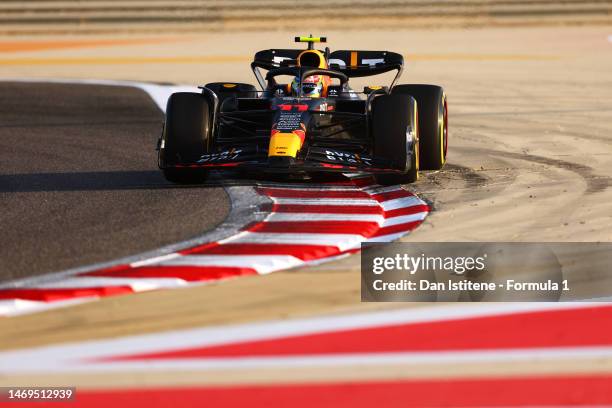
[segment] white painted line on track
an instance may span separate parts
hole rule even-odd
[[[81,367],[86,370],[95,372],[138,371],[157,371],[222,370],[227,369],[232,370],[262,368],[287,368],[383,365],[416,365],[449,364],[458,365],[484,363],[516,363],[533,361],[544,362],[549,361],[595,359],[600,360],[612,358],[612,347],[559,347],[557,348],[523,348],[515,349],[464,351],[407,352],[379,353],[373,352],[349,354],[334,354],[330,353],[264,357],[198,358],[180,358],[148,359],[136,361],[93,362]],[[74,365],[72,370],[79,371]]]
[[[167,100],[172,93],[177,92],[190,92],[201,93],[201,91],[197,86],[189,85],[161,85],[150,83],[115,80],[93,79],[73,79],[31,78],[27,79],[21,78],[2,78],[3,82],[47,83],[70,84],[68,85],[83,84],[95,85],[118,86],[137,88],[141,89],[149,95],[162,112],[165,112]]]

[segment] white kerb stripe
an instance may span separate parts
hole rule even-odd
[[[354,248],[359,246],[365,239],[362,235],[354,234],[330,234],[308,233],[255,233],[251,232],[243,235],[233,240],[225,242],[240,243],[290,244],[303,245],[313,245],[334,246],[343,251]]]
[[[410,231],[410,230],[407,231],[380,236],[368,238],[366,242],[389,242],[394,241],[400,238]]]
[[[384,216],[379,214],[350,214],[328,213],[272,213],[267,217],[266,222],[302,221],[362,221],[375,222],[381,225],[385,220]]]
[[[176,253],[171,253],[169,254],[163,255],[156,257],[145,259],[144,260],[131,263],[130,266],[134,268],[142,266],[145,266],[153,264],[157,264],[165,260],[174,258],[180,256],[180,254]]]
[[[160,265],[184,265],[199,266],[203,267],[210,266],[238,267],[251,268],[262,274],[274,271],[281,269],[295,267],[303,264],[303,261],[291,255],[185,255],[164,262]]]
[[[371,195],[379,194],[397,191],[408,191],[398,186],[387,186],[373,185],[375,186],[366,187],[361,190],[364,191]]]
[[[384,224],[383,222],[383,227],[385,227],[402,224],[411,222],[420,221],[424,220],[428,214],[428,212],[421,212],[417,213],[408,215],[389,218],[385,219]]]
[[[113,287],[126,286],[130,287],[135,291],[140,291],[151,290],[159,288],[163,288],[178,287],[188,285],[185,280],[177,278],[154,278],[122,277],[120,278],[110,277],[80,276],[52,282],[48,282],[29,286],[27,287],[32,288],[43,289],[41,288],[54,289],[81,288],[102,287]]]
[[[376,200],[367,198],[357,199],[348,199],[342,198],[338,199],[326,198],[276,198],[272,197],[272,199],[276,204],[291,205],[329,205],[348,206],[346,205],[355,206],[378,206],[379,204]]]
[[[45,301],[37,301],[17,299],[0,300],[0,316],[14,316],[33,312],[41,310],[45,310],[62,307],[79,304],[98,299],[98,296],[90,296],[86,297],[82,297],[49,302]]]
[[[410,197],[398,198],[380,202],[379,205],[381,205],[385,211],[395,210],[396,209],[410,207],[418,205],[425,205],[426,203],[414,195]]]

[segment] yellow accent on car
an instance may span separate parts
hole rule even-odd
[[[314,67],[315,68],[327,69],[327,66],[324,54],[317,50],[305,50],[298,55],[297,60],[298,66],[303,66],[302,59],[305,55],[315,55],[318,60],[318,66]],[[311,64],[307,64],[306,66],[311,66]]]
[[[314,37],[300,36],[299,38],[299,42],[322,42],[321,39],[321,37]]]
[[[439,129],[440,131],[440,163],[445,165],[446,159],[444,155],[445,136],[447,136],[444,132],[446,124],[445,121],[445,116],[443,112],[443,114],[440,123]],[[446,100],[446,95],[444,94],[443,93],[442,102],[444,105]]]
[[[224,86],[222,87],[229,88],[233,88],[237,86],[237,84],[227,83],[222,85]]]
[[[416,164],[417,175],[416,179],[418,180],[420,176],[419,169],[420,171],[420,134],[418,118],[418,104],[414,110],[413,115],[413,119],[417,129],[414,130],[415,140],[415,149],[414,153],[416,158],[415,162]]]
[[[270,139],[268,155],[269,157],[274,156],[282,156],[291,157],[295,158],[300,147],[302,142],[299,136],[293,133],[275,133]]]
[[[383,88],[382,86],[368,86],[369,89],[374,90],[379,90]]]

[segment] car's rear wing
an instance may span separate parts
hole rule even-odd
[[[251,67],[256,78],[262,90],[266,90],[266,82],[259,69],[271,70],[285,66],[297,65],[296,59],[303,50],[295,49],[269,49],[267,50],[262,50],[256,53],[253,62],[251,63]]]
[[[390,86],[391,89],[403,71],[404,59],[402,55],[388,51],[369,51],[341,50],[335,51],[330,54],[328,50],[321,51],[328,59],[329,69],[341,72],[349,77],[360,77],[376,75],[396,70],[397,74]],[[265,82],[258,68],[269,70],[281,67],[295,65],[298,56],[304,50],[296,49],[270,49],[257,52],[251,66],[262,88],[265,88]]]
[[[388,89],[392,89],[396,82],[402,74],[404,63],[404,57],[400,54],[388,51],[367,51],[345,50],[339,50],[331,53],[328,60],[330,70],[340,71],[350,78],[353,77],[362,77],[382,74],[391,71],[397,71],[395,76]]]
[[[339,50],[331,53],[328,61],[330,69],[342,72],[349,77],[362,77],[380,74],[394,70],[403,70],[404,60],[402,55],[393,52],[385,51],[365,51],[343,50]]]
[[[297,49],[269,49],[267,50],[263,50],[256,53],[252,65],[257,67],[269,70],[285,66],[295,65],[298,55],[305,50]]]

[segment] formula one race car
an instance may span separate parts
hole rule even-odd
[[[296,42],[308,42],[307,50],[285,49],[270,49],[257,52],[251,66],[262,90],[252,85],[232,82],[206,84],[200,93],[181,92],[172,94],[168,100],[164,129],[158,144],[159,164],[167,180],[178,183],[192,183],[202,181],[211,169],[233,169],[271,173],[305,174],[323,172],[374,173],[382,184],[410,183],[417,179],[419,169],[441,169],[446,161],[448,132],[447,103],[443,88],[432,85],[395,85],[403,70],[403,56],[389,51],[316,50],[313,43],[326,41],[325,37],[296,37]],[[349,88],[349,78],[375,75],[391,71],[398,71],[390,86],[369,86],[359,93]],[[277,78],[290,76],[288,83],[278,83]],[[267,70],[265,78],[261,70]]]

